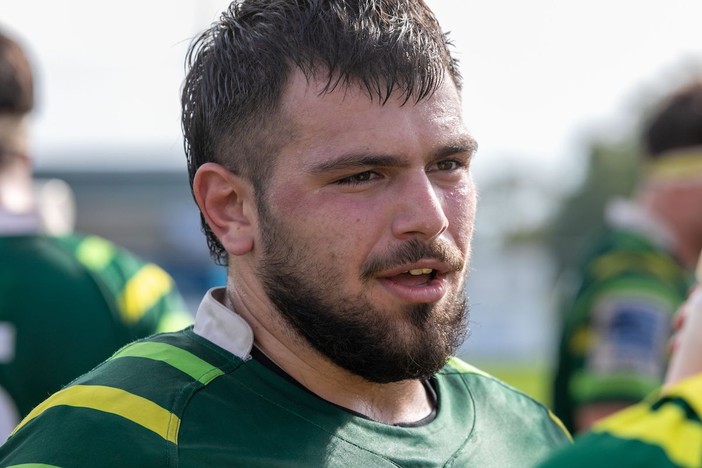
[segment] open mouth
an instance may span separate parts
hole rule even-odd
[[[428,268],[418,268],[420,269],[416,269],[408,270],[406,273],[412,276],[430,276],[430,280],[431,279],[435,278],[437,273],[436,270]]]
[[[437,277],[437,271],[429,268],[418,268],[409,270],[393,278],[397,282],[407,286],[420,286],[428,284]]]
[[[439,265],[439,268],[430,268],[434,265],[425,265],[409,268],[406,270],[398,269],[378,278],[379,282],[390,292],[397,298],[408,303],[431,303],[439,301],[446,293],[449,282],[449,276],[450,272]]]

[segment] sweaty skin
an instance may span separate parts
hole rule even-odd
[[[374,325],[366,328],[403,349],[418,349],[436,341],[436,326],[419,330],[407,312],[410,307],[426,305],[429,323],[449,323],[464,292],[475,213],[476,194],[469,168],[476,144],[462,123],[460,94],[448,78],[432,96],[416,104],[394,95],[382,106],[354,86],[320,94],[323,83],[306,79],[300,71],[291,77],[281,105],[290,123],[291,139],[281,150],[264,199],[268,213],[260,215],[250,183],[210,164],[202,165],[195,180],[196,194],[211,227],[230,254],[230,273],[225,303],[253,326],[257,347],[293,377],[323,398],[386,423],[418,421],[432,411],[422,384],[416,378],[389,383],[373,383],[333,363],[289,327],[267,295],[259,274],[265,259],[265,223],[273,223],[282,234],[274,245],[285,242],[285,258],[295,259],[284,267],[306,286],[314,289],[326,302],[339,305],[325,312],[331,315],[348,306],[355,311],[351,316]],[[442,251],[443,255],[405,259],[397,252],[412,241]],[[222,191],[222,203],[207,203],[207,192],[214,187]]]

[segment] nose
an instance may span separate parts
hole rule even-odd
[[[392,230],[395,237],[399,239],[405,239],[409,237],[417,237],[428,240],[438,237],[448,228],[449,222],[443,207],[441,194],[433,184],[425,172],[409,178],[401,184],[401,188],[396,195],[397,204],[392,223]]]

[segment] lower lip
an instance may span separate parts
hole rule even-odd
[[[442,299],[446,293],[446,279],[443,277],[436,277],[423,285],[413,286],[404,285],[389,278],[380,278],[379,281],[383,286],[395,296],[406,302],[419,304],[422,303],[433,303]]]

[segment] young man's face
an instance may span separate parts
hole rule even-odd
[[[466,329],[467,302],[464,291],[476,205],[476,194],[469,168],[475,145],[463,123],[458,91],[448,77],[434,95],[416,104],[411,100],[405,104],[394,94],[383,107],[353,86],[320,95],[320,82],[308,82],[300,72],[293,76],[283,98],[283,110],[292,125],[292,139],[281,150],[260,211],[260,271],[268,296],[298,332],[335,363],[371,381],[386,382],[428,376],[438,370],[463,339]]]

